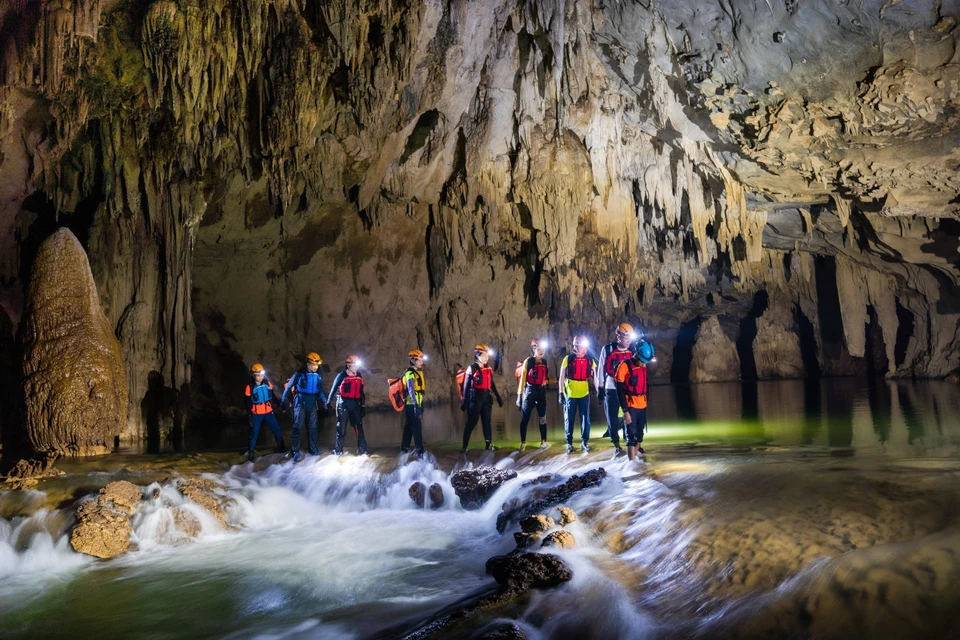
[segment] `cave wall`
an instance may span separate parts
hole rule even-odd
[[[813,358],[819,371],[834,375],[865,371],[867,308],[875,311],[890,375],[944,376],[960,366],[957,231],[957,2],[864,2],[855,7],[823,1],[650,2],[447,0],[319,3],[302,0],[31,0],[0,8],[0,167],[9,179],[0,184],[0,302],[16,322],[22,307],[22,266],[39,218],[72,218],[88,228],[85,243],[103,303],[123,348],[131,397],[128,437],[181,430],[188,411],[236,413],[246,366],[257,359],[283,380],[308,350],[317,350],[334,368],[348,352],[362,354],[373,378],[386,378],[402,368],[406,350],[416,345],[436,356],[430,366],[439,384],[482,340],[497,347],[506,380],[534,334],[562,345],[577,331],[603,341],[621,318],[639,324],[658,342],[661,381],[670,380],[673,345],[683,324],[723,316],[747,319],[759,290],[773,302],[756,318],[755,361],[760,377],[805,375]],[[899,327],[897,304],[914,319],[901,365],[893,355]],[[834,337],[832,308],[824,327],[823,287],[836,289],[843,339]],[[835,282],[819,278],[814,259],[831,258]],[[811,357],[801,346],[800,325],[808,327]],[[385,400],[385,385],[373,384],[373,401]],[[46,208],[27,207],[39,194]]]

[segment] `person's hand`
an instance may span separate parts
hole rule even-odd
[[[361,405],[359,409],[359,411],[361,418],[366,416],[366,409],[365,405]]]
[[[516,405],[517,407],[522,409],[522,400],[520,396],[518,396],[516,401]]]
[[[565,395],[561,393],[559,396],[559,404],[564,405],[566,401],[566,399]]]
[[[605,400],[605,394],[603,390],[601,389],[596,390],[598,401],[601,404],[603,404]]]
[[[329,403],[330,402],[325,402],[323,405],[323,410],[328,412],[330,408]]]
[[[460,405],[460,410],[462,411],[466,411],[467,408],[466,403],[465,401],[462,401]]]
[[[501,397],[497,395],[496,400],[499,408],[503,406],[503,402]]]
[[[629,412],[625,412],[623,418],[623,424],[628,425],[632,424],[632,418]]]
[[[422,405],[417,405],[415,408],[415,415],[419,418],[423,417],[424,410]]]

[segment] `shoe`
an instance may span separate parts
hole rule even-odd
[[[643,448],[640,446],[638,446],[638,454],[643,454],[645,453]]]
[[[364,451],[360,452],[358,450],[358,456],[365,457],[369,457],[370,455],[368,451]]]
[[[413,452],[413,456],[418,459],[422,458],[425,455],[425,451],[421,449],[422,450],[416,450]]]
[[[522,442],[519,448],[519,452],[523,452],[525,450],[526,446],[526,444]]]
[[[255,458],[255,451],[250,449],[247,453],[247,457],[248,461],[253,462]]]
[[[319,450],[311,451],[309,455],[318,456],[322,455],[322,451],[318,449]]]
[[[573,444],[568,444],[566,448],[566,453],[570,454],[574,453],[574,449],[572,445]]]
[[[339,457],[344,455],[344,452],[339,450],[334,450],[333,453],[334,455]]]
[[[614,457],[619,457],[625,454],[622,448],[619,445],[615,447],[615,452]]]
[[[299,452],[296,452],[293,457],[293,461],[296,463],[300,462],[303,458],[303,454]]]
[[[462,455],[466,455],[467,451],[467,449],[466,448],[462,448],[460,451],[461,456]]]
[[[409,453],[409,449],[402,448],[401,451],[402,454],[406,454]]]
[[[285,442],[282,438],[277,445],[277,453],[283,454],[287,453],[287,450]]]
[[[546,441],[540,443],[539,449],[545,449],[549,447],[549,445]]]
[[[584,453],[587,453],[591,451],[591,449],[588,444],[584,443],[583,443],[581,447],[581,451]]]
[[[485,449],[485,450],[490,451],[494,451],[499,450],[497,446],[490,443],[487,443]]]

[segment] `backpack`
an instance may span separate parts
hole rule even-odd
[[[406,388],[403,382],[403,377],[402,377],[388,379],[388,393],[392,406],[396,411],[401,412],[404,410],[406,398]]]
[[[523,367],[523,361],[518,361],[516,365],[515,374],[515,378],[518,384],[522,375]]]
[[[461,402],[464,400],[463,389],[467,373],[466,369],[461,368],[457,371],[456,375],[456,379],[458,391]]]

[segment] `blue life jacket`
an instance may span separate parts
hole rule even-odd
[[[252,404],[263,404],[269,402],[271,397],[271,391],[266,381],[261,384],[257,385],[255,383],[251,383],[251,398]]]
[[[315,372],[301,371],[298,376],[296,384],[298,394],[313,395],[317,395],[321,393],[321,387],[322,379],[319,372]]]

